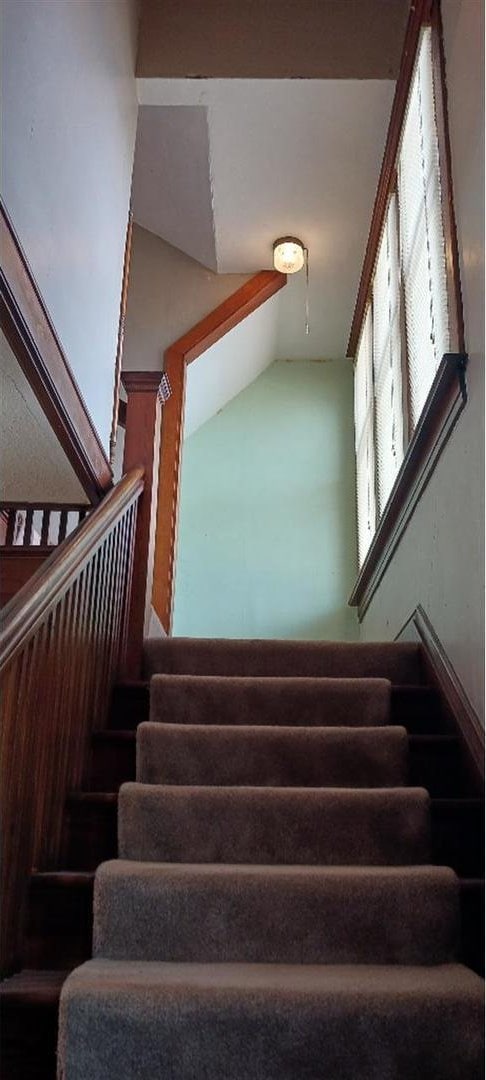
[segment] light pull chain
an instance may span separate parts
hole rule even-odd
[[[305,334],[309,335],[310,331],[309,314],[309,257],[308,247],[304,248],[305,264],[306,289],[305,294]]]

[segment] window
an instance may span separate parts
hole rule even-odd
[[[439,153],[432,62],[432,32],[429,26],[422,29],[396,160],[396,181],[389,193],[381,237],[375,260],[368,305],[361,329],[355,364],[355,437],[357,474],[358,552],[361,569],[400,472],[408,442],[416,429],[443,356],[450,349],[444,231],[442,213]]]

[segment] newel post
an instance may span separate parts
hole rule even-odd
[[[151,609],[157,503],[162,394],[160,372],[144,371],[123,371],[122,382],[127,394],[126,422],[123,467],[124,473],[135,467],[142,467],[144,471],[144,488],[138,507],[126,650],[123,674],[125,679],[140,679],[142,671],[143,642],[148,633]]]

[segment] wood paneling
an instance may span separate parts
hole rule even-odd
[[[172,624],[174,584],[179,502],[182,439],[183,435],[186,371],[187,364],[192,363],[209,348],[286,284],[286,276],[276,271],[262,271],[254,276],[212,312],[165,351],[164,370],[169,379],[172,393],[164,408],[160,448],[156,541],[152,600],[155,611],[167,634],[171,634]]]
[[[112,487],[112,475],[109,463],[29,266],[4,207],[0,203],[0,237],[1,259],[0,282],[0,325],[51,426],[55,432],[79,480],[91,501],[96,502]],[[86,340],[86,348],[89,349],[89,334]]]
[[[0,639],[0,671],[2,682],[1,766],[3,809],[2,906],[2,971],[13,970],[20,958],[28,883],[31,871],[58,868],[62,848],[64,807],[67,793],[80,787],[88,764],[90,732],[104,726],[107,719],[112,688],[123,664],[138,503],[143,487],[143,471],[135,470],[119,482],[70,538],[64,541],[2,611]]]
[[[39,546],[30,548],[16,546],[7,548],[0,548],[0,607],[4,607],[8,602],[26,583],[43,564],[54,549],[50,547]]]
[[[144,472],[144,491],[139,503],[133,565],[133,577],[129,618],[129,627],[124,674],[126,678],[136,679],[141,674],[143,641],[148,632],[151,608],[158,484],[161,395],[160,388],[161,372],[123,372],[122,379],[128,397],[127,405],[123,471],[141,467]]]

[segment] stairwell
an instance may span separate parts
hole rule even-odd
[[[66,866],[61,872],[33,875],[25,971],[3,984],[4,1023],[10,1032],[5,1076],[53,1076],[57,1005],[62,984],[58,1075],[65,1080],[120,1077],[318,1078],[480,1077],[483,983],[470,968],[481,966],[482,804],[472,786],[457,734],[445,730],[440,700],[424,680],[419,647],[411,645],[338,645],[318,643],[169,640],[147,644],[146,682],[116,689],[110,730],[94,734],[90,789],[68,799]],[[101,861],[94,885],[93,957],[65,980],[67,971],[90,955],[90,920],[94,870]]]

